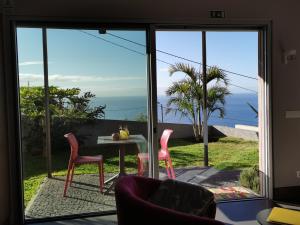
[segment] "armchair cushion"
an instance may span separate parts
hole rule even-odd
[[[215,217],[215,206],[214,197],[213,193],[206,189],[200,186],[195,185],[170,179],[171,180],[162,181],[160,185],[156,191],[148,198],[149,202],[153,203],[160,206],[181,212],[195,215],[213,218]]]
[[[117,180],[115,187],[115,193],[117,210],[118,224],[121,225],[164,225],[168,224],[177,225],[199,225],[203,224],[208,225],[224,225],[224,223],[215,220],[207,217],[201,217],[185,213],[162,207],[148,201],[149,197],[154,194],[159,187],[162,182],[159,180],[148,178],[133,176],[122,176]]]

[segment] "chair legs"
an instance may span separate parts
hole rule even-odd
[[[165,163],[167,172],[168,178],[173,179],[177,178],[175,176],[175,174],[174,169],[172,165],[172,162],[170,158],[166,158],[168,159],[165,159]]]
[[[141,158],[138,157],[138,176],[142,176],[144,172],[144,166],[143,168],[144,164],[143,166],[144,163]]]
[[[104,164],[102,161],[102,187],[104,187],[104,179],[105,181],[104,172]]]
[[[174,169],[172,163],[170,156],[167,160],[168,160],[169,169],[171,173],[171,178],[174,179],[176,178],[175,175]]]
[[[98,166],[99,172],[99,182],[100,192],[103,192],[104,180],[104,171],[103,162],[99,162]]]
[[[68,170],[65,183],[63,196],[66,197],[66,193],[67,193],[68,186],[71,186],[73,179],[75,167],[75,163],[69,162],[68,169]],[[102,161],[98,163],[99,175],[99,183],[100,191],[103,192],[104,182],[104,168],[103,161]]]
[[[168,178],[171,178],[170,170],[169,166],[168,161],[167,159],[163,160],[165,161],[166,170],[167,172]]]
[[[165,165],[168,177],[168,178],[173,179],[175,179],[176,178],[174,170],[172,163],[171,158],[167,157],[169,158],[161,159],[159,160],[163,160],[165,161]],[[143,160],[139,157],[138,158],[138,176],[142,176],[144,172],[144,164]]]
[[[67,175],[64,188],[64,193],[63,195],[65,198],[67,190],[69,184],[70,174],[70,173],[73,167],[73,163],[69,162]]]
[[[75,167],[75,166],[74,162],[72,167],[71,174],[71,178],[69,184],[69,186],[71,186],[73,179]]]

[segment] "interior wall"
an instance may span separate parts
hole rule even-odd
[[[84,19],[99,20],[135,21],[170,22],[206,24],[223,24],[231,21],[239,23],[250,21],[272,21],[272,95],[273,133],[274,175],[275,187],[300,186],[300,179],[296,177],[296,171],[300,169],[300,119],[285,119],[285,110],[300,110],[300,72],[299,58],[285,65],[282,61],[282,50],[300,49],[300,29],[295,25],[300,19],[299,9],[300,2],[296,0],[290,0],[286,2],[278,0],[238,0],[184,0],[150,0],[146,1],[134,0],[63,0],[25,0],[14,0],[12,6],[12,14],[30,20],[37,18],[48,20],[66,19],[71,20],[80,20]],[[0,196],[6,198],[8,189],[7,174],[7,153],[4,123],[5,117],[4,110],[3,74],[0,81],[0,125],[0,148],[0,167],[1,190]],[[226,18],[222,20],[209,19],[209,11],[217,9],[225,10]],[[1,212],[5,211],[7,207],[1,207]],[[6,205],[5,198],[0,204]]]
[[[5,101],[4,82],[5,82],[3,74],[3,54],[1,54],[3,51],[3,44],[2,35],[0,35],[0,185],[0,224],[8,224],[9,202],[9,194],[10,196],[9,187],[9,177],[8,162],[7,139],[7,129],[5,105]],[[3,32],[2,25],[2,15],[0,12],[0,34],[4,33]]]

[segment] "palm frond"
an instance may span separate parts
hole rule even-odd
[[[179,97],[172,97],[168,100],[167,105],[166,114],[173,112],[175,115],[176,116],[178,112],[181,114],[181,118],[184,117],[186,117],[190,119],[195,117],[194,114],[193,107],[194,107],[192,102],[185,98]]]
[[[210,87],[207,92],[207,103],[208,115],[210,115],[215,111],[219,111],[219,115],[222,119],[224,117],[225,113],[225,97],[230,94],[230,93],[227,87],[223,87],[218,85],[213,85],[215,86]]]
[[[194,127],[201,126],[202,120],[200,116],[203,111],[203,77],[201,73],[194,67],[188,64],[181,63],[177,63],[169,67],[170,76],[177,72],[182,72],[187,75],[185,78],[179,81],[173,82],[171,86],[170,85],[166,91],[166,95],[170,97],[167,103],[167,107],[166,114],[173,112],[176,114],[180,113],[182,118],[184,116],[188,118],[193,122]],[[207,101],[208,117],[214,112],[218,112],[220,117],[224,117],[225,113],[225,97],[230,94],[230,93],[227,87],[228,83],[227,74],[222,70],[215,66],[208,69],[207,78],[207,83],[212,81],[216,81],[213,85],[209,85],[209,87],[207,90]],[[225,83],[223,85],[218,81],[222,81]]]
[[[256,116],[257,119],[258,116],[258,110],[252,105],[248,102],[247,101],[248,106],[255,112]]]
[[[169,68],[170,77],[171,76],[177,72],[182,72],[189,76],[193,81],[193,82],[197,82],[197,78],[199,74],[197,73],[196,68],[188,64],[180,63],[175,63],[175,65],[171,65]]]
[[[217,82],[222,81],[224,82],[227,87],[228,83],[228,80],[227,75],[224,71],[220,69],[216,66],[212,66],[214,67],[210,67],[207,71],[207,83],[209,83],[211,81],[216,80]]]

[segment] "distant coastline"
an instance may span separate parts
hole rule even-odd
[[[247,103],[249,103],[257,108],[258,102],[257,95],[253,94],[232,94],[226,97],[225,114],[224,118],[218,118],[218,115],[214,112],[208,121],[209,125],[222,125],[226,126],[233,127],[237,124],[242,124],[246,125],[257,126],[258,120],[255,113],[249,106]],[[144,96],[122,96],[120,97],[97,97],[92,101],[92,105],[106,105],[105,114],[105,119],[120,120],[136,120],[138,116],[142,114],[145,115],[147,114],[147,98]],[[164,113],[163,118],[163,122],[187,124],[192,123],[186,118],[181,116],[179,113],[175,114],[176,113],[165,114],[165,109],[168,98],[167,96],[158,96],[158,119],[160,123],[162,119],[161,112],[161,106],[162,104]]]

